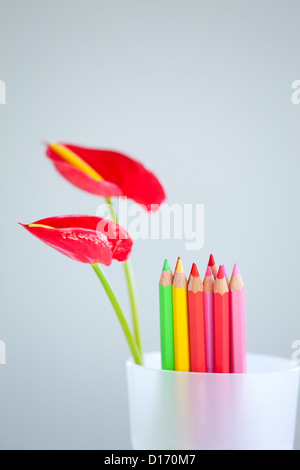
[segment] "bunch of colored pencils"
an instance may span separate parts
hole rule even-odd
[[[247,373],[246,356],[245,288],[237,264],[234,265],[233,271],[230,281],[224,265],[217,267],[211,254],[203,283],[200,277],[196,264],[193,264],[188,281],[180,257],[176,265],[174,277],[168,261],[165,260],[159,284],[160,312],[161,342],[161,357],[162,369],[168,370],[217,373]]]

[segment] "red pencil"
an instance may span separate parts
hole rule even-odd
[[[230,337],[229,302],[229,290],[222,266],[220,266],[213,289],[214,299],[214,351],[215,373],[230,373]]]
[[[209,265],[211,269],[215,279],[216,279],[218,271],[214,258],[212,254],[210,254],[209,262],[208,263],[208,267]]]
[[[203,286],[196,264],[193,264],[189,280],[188,289],[189,326],[190,350],[190,362],[191,372],[206,372],[206,359],[205,336],[204,305]]]

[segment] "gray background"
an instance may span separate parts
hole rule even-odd
[[[157,173],[165,184],[169,203],[205,203],[205,247],[199,252],[184,252],[184,241],[136,241],[132,258],[137,276],[145,349],[149,351],[159,348],[159,333],[157,284],[164,257],[168,257],[173,265],[180,254],[187,269],[196,259],[202,275],[211,249],[218,262],[225,262],[229,269],[237,259],[247,287],[247,330],[249,351],[291,356],[291,343],[300,337],[299,304],[299,141],[300,107],[291,103],[291,83],[299,78],[300,6],[299,1],[200,1],[86,0],[42,1],[0,0],[0,27],[1,79],[7,83],[7,105],[1,105],[1,221],[0,338],[7,343],[7,366],[0,366],[0,445],[2,449],[79,448],[130,449],[124,360],[128,357],[127,347],[112,310],[91,268],[62,256],[26,233],[16,222],[28,223],[43,217],[71,213],[95,214],[101,199],[76,190],[59,176],[43,153],[42,140],[67,141],[84,145],[117,149],[136,157]],[[124,305],[128,309],[126,288],[121,266],[113,265],[107,271]],[[300,447],[300,426],[296,445]]]

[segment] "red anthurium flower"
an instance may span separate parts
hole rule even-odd
[[[117,224],[109,220],[93,216],[68,215],[42,219],[28,225],[20,224],[32,234],[56,250],[73,259],[81,262],[91,264],[100,263],[109,266],[113,259],[120,261],[125,261],[130,257],[133,242],[126,230]]]
[[[163,187],[155,175],[148,170],[140,163],[124,154],[108,150],[103,150],[80,147],[68,144],[48,144],[46,154],[52,161],[54,165],[61,175],[77,187],[90,193],[107,197],[116,196],[125,196],[140,204],[144,205],[149,212],[152,204],[158,206],[164,201],[166,197]]]

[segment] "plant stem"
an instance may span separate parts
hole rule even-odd
[[[139,349],[142,355],[143,353],[142,340],[141,333],[140,320],[138,312],[137,297],[136,288],[133,273],[132,265],[130,260],[127,260],[124,264],[125,275],[128,287],[131,308],[133,325],[135,338]]]
[[[140,322],[138,310],[137,296],[135,283],[131,261],[127,260],[124,264],[125,275],[128,287],[131,308],[133,325],[134,330],[134,334],[137,345],[140,351],[141,355],[143,355],[143,351],[142,342]],[[107,202],[110,212],[112,220],[116,223],[118,223],[118,219],[114,208],[111,202],[110,198],[106,198]]]
[[[109,282],[104,273],[97,263],[91,265],[102,284],[108,296],[117,316],[122,328],[128,343],[131,352],[133,357],[136,364],[143,365],[143,359],[138,347],[135,339],[131,332],[118,300]]]

